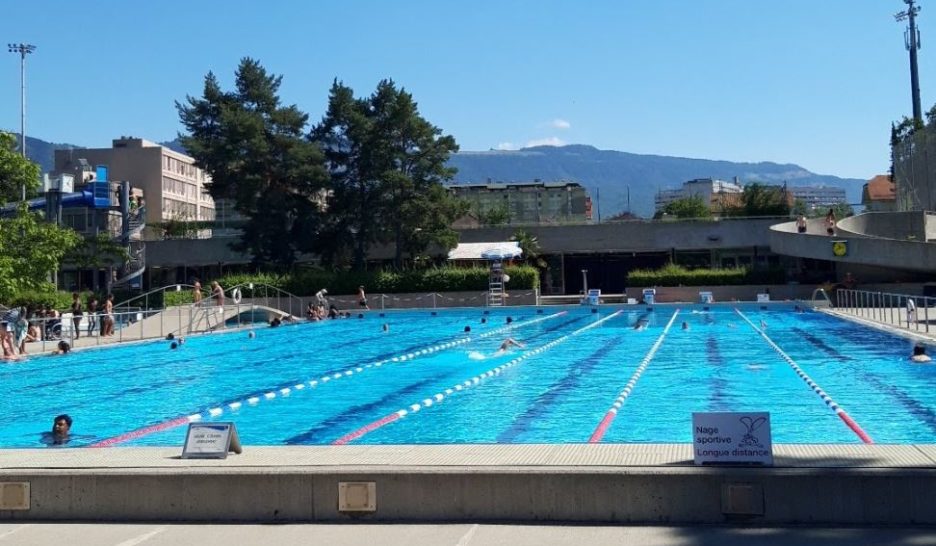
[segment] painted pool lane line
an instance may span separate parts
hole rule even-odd
[[[517,357],[497,367],[477,375],[454,386],[414,404],[391,413],[341,437],[332,442],[333,445],[345,445],[371,432],[421,410],[442,402],[445,398],[477,385],[486,379],[501,374],[505,370],[530,358],[548,350],[572,337],[597,326],[623,313],[623,310],[618,310],[612,314],[577,330],[562,336],[535,349],[524,353]]]
[[[790,356],[785,352],[763,331],[759,328],[746,316],[739,309],[735,308],[735,312],[753,329],[792,367],[795,372],[823,401],[864,443],[869,444],[874,443],[864,430],[816,383],[812,380]]]
[[[907,410],[909,414],[915,417],[928,427],[931,431],[936,432],[936,412],[903,390],[886,382],[874,374],[864,370],[857,370],[857,374],[863,381],[872,385],[879,391],[890,395]],[[793,329],[812,344],[829,355],[844,362],[852,362],[856,359],[842,353],[806,331],[798,328]]]
[[[390,392],[376,400],[349,407],[320,422],[306,431],[288,438],[283,443],[287,445],[305,445],[316,444],[315,440],[327,435],[328,431],[344,422],[352,419],[356,416],[365,414],[379,409],[384,405],[402,401],[396,399],[413,395],[422,389],[427,388],[434,382],[442,380],[444,376],[450,375],[455,372],[449,372],[440,376],[430,377],[409,385],[401,389]],[[325,440],[324,444],[329,443]]]
[[[166,421],[137,429],[90,444],[89,447],[107,447],[183,425],[188,423],[221,416],[226,410],[235,411],[247,406],[254,406],[262,401],[275,399],[278,395],[287,396],[294,390],[300,391],[305,389],[306,385],[313,388],[331,381],[359,374],[368,369],[380,367],[384,364],[392,362],[402,362],[414,359],[418,356],[429,354],[457,346],[471,341],[470,336],[462,339],[424,348],[420,351],[403,354],[361,366],[346,368],[340,371],[330,372],[318,378],[305,382],[289,383],[274,387],[261,394],[240,395],[221,404],[215,404],[186,416],[178,416]],[[481,334],[476,338],[486,338],[510,330],[528,326],[566,315],[567,310],[527,321],[514,323]]]
[[[676,309],[661,334],[645,356],[626,385],[605,415],[592,434],[588,441],[590,443],[596,443],[600,442],[618,413],[619,408],[622,406],[632,391],[640,377],[650,363],[666,337],[681,309]]]
[[[719,376],[724,370],[725,361],[720,351],[717,338],[710,333],[705,342],[707,363],[714,368],[714,372],[710,380],[710,387],[711,391],[710,402],[715,411],[729,411],[724,399],[727,397],[726,390],[728,383],[724,378]]]
[[[508,428],[501,432],[496,439],[496,443],[513,443],[519,435],[527,431],[534,420],[541,417],[557,398],[577,387],[581,380],[581,376],[588,373],[601,362],[606,355],[626,340],[622,338],[617,338],[607,342],[587,357],[573,362],[568,368],[567,374],[559,380],[552,383],[549,388],[534,399],[529,405],[526,410],[513,421]]]

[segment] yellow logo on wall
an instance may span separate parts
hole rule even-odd
[[[847,245],[847,241],[832,241],[832,251],[834,256],[839,257],[846,256],[848,248]]]

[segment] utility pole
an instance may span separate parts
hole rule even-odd
[[[918,70],[917,52],[921,47],[919,31],[916,26],[916,17],[920,10],[920,7],[915,5],[915,0],[903,0],[908,7],[906,11],[900,11],[894,15],[896,21],[900,22],[904,20],[909,20],[909,25],[905,32],[905,47],[909,51],[911,75],[911,85],[913,112],[913,117],[917,122],[922,123],[922,114]]]
[[[21,57],[21,152],[24,158],[26,158],[26,93],[25,76],[26,56],[35,51],[36,46],[24,43],[14,44],[10,43],[7,50],[11,53],[19,53]],[[24,183],[22,190],[22,200],[26,201],[26,187]]]

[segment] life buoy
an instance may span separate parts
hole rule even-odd
[[[503,282],[506,283],[510,281],[510,276],[506,274],[504,274],[503,277]]]
[[[235,304],[239,304],[241,302],[242,298],[242,294],[240,289],[238,288],[234,288],[232,292],[232,300],[233,300]]]

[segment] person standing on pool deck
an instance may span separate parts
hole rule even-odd
[[[369,309],[365,293],[364,286],[360,285],[357,292],[359,306],[367,311]]]
[[[224,295],[224,291],[220,285],[217,281],[213,281],[211,285],[212,289],[212,297],[215,301],[215,304],[220,307],[224,305],[225,296]]]
[[[193,303],[197,306],[199,305],[202,299],[202,287],[200,282],[198,278],[194,278],[193,285]]]
[[[79,293],[75,292],[72,295],[72,302],[70,306],[70,310],[72,314],[72,319],[74,335],[77,340],[80,336],[80,324],[83,312]]]

